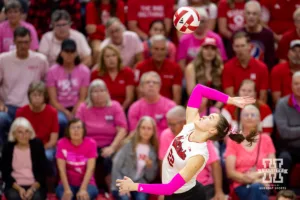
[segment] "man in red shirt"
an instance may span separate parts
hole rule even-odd
[[[293,40],[290,44],[290,48],[288,52],[288,61],[279,64],[274,67],[271,73],[271,88],[273,101],[275,105],[280,98],[290,94],[292,93],[291,85],[292,81],[292,77],[295,72],[300,71],[300,41],[299,39],[297,40]]]
[[[230,60],[225,64],[222,76],[222,82],[225,93],[231,96],[237,95],[240,86],[243,80],[250,79],[254,81],[256,85],[256,91],[259,91],[259,99],[266,103],[267,99],[268,79],[268,69],[266,65],[262,62],[252,57],[250,51],[251,49],[250,40],[245,32],[237,32],[233,37],[233,49],[235,53],[236,57],[235,57]]]
[[[162,35],[155,35],[150,39],[151,47],[151,51],[152,57],[142,62],[137,65],[135,70],[136,82],[138,83],[140,78],[144,72],[155,71],[160,75],[162,82],[162,86],[160,91],[161,95],[173,100],[178,104],[182,103],[181,102],[181,84],[183,76],[180,66],[176,63],[167,58],[167,39]]]

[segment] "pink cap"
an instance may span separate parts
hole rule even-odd
[[[214,38],[206,37],[204,40],[204,41],[201,46],[212,46],[217,47],[216,40]]]

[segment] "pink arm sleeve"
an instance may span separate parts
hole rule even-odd
[[[180,188],[185,184],[185,181],[179,173],[167,184],[139,184],[138,187],[138,192],[149,193],[147,194],[164,195],[170,195],[177,191]]]
[[[187,106],[189,107],[196,108],[198,109],[200,106],[202,101],[202,97],[204,97],[213,100],[219,101],[225,103],[227,103],[229,96],[223,93],[211,88],[204,86],[200,84],[197,84],[195,88],[193,90],[189,98]]]

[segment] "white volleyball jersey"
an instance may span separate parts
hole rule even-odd
[[[189,141],[189,136],[195,129],[194,123],[191,123],[184,126],[182,130],[174,139],[170,145],[166,155],[165,156],[163,161],[162,172],[162,183],[169,183],[174,177],[177,174],[186,166],[188,160],[192,157],[197,155],[201,155],[204,157],[205,161],[203,165],[199,171],[194,175],[190,181],[186,183],[179,189],[174,193],[182,193],[188,191],[196,185],[196,178],[200,172],[204,168],[209,157],[209,155],[206,142],[202,143],[198,143]]]

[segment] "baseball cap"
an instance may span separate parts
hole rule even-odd
[[[297,40],[292,40],[290,43],[290,48],[295,48],[293,47],[299,46],[300,48],[300,40],[299,39]]]
[[[75,52],[77,50],[77,46],[74,40],[70,39],[66,39],[62,42],[61,49],[62,51],[73,52]]]
[[[201,46],[212,46],[217,47],[216,40],[214,38],[206,37],[204,40],[204,41]]]

